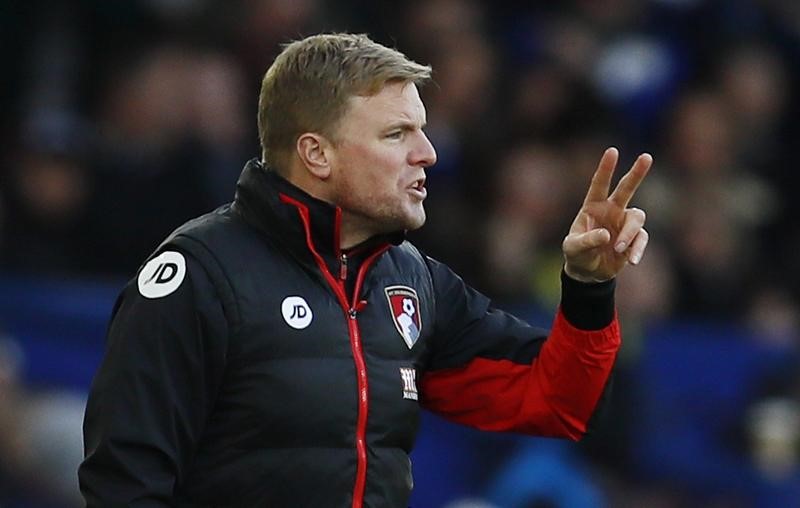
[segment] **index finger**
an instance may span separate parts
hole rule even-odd
[[[596,170],[592,178],[591,183],[585,198],[584,203],[600,201],[604,201],[608,196],[610,186],[613,174],[618,160],[619,154],[618,150],[613,147],[609,147],[603,154]]]
[[[653,159],[651,155],[647,153],[642,153],[636,160],[631,168],[620,180],[617,186],[609,198],[613,202],[623,208],[627,206],[652,165]]]

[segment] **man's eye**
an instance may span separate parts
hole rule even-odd
[[[403,135],[403,131],[397,130],[399,131],[393,131],[389,133],[386,137],[389,139],[401,139]]]

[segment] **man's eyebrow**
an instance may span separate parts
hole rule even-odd
[[[400,128],[406,130],[413,130],[417,128],[423,129],[427,126],[427,122],[423,122],[419,124],[409,120],[399,120],[401,121],[392,122],[387,125],[386,130],[392,130]]]

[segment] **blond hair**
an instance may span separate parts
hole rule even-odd
[[[298,138],[303,132],[317,132],[336,142],[336,128],[338,120],[345,114],[350,96],[374,96],[389,82],[411,82],[422,85],[431,78],[431,67],[416,63],[400,52],[377,43],[364,34],[335,33],[316,35],[287,44],[264,75],[259,99],[258,126],[263,158],[266,164],[280,171]]]

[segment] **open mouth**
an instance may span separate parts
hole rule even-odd
[[[410,192],[421,199],[425,198],[427,194],[427,191],[425,187],[425,177],[415,180],[409,188]]]

